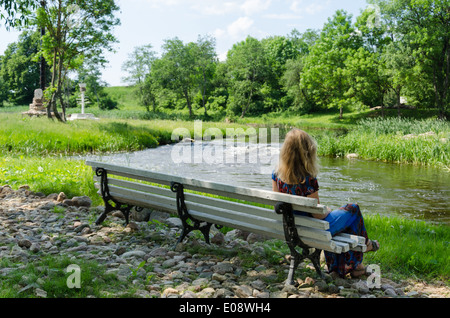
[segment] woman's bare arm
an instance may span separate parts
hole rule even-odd
[[[331,209],[327,207],[328,211],[328,213],[326,214],[312,214],[313,217],[318,219],[322,219],[326,218],[331,211]],[[306,197],[313,198],[317,199],[318,204],[320,204],[319,195],[318,196],[318,191],[315,192],[308,196]]]

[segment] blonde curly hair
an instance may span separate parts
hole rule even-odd
[[[317,143],[311,136],[302,130],[294,128],[286,135],[283,145],[280,151],[279,163],[276,172],[279,179],[288,184],[293,184],[304,183],[307,176],[316,178],[318,174],[319,170],[317,154]]]

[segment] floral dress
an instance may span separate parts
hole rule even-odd
[[[329,231],[333,236],[340,233],[346,233],[365,237],[367,244],[368,238],[360,208],[357,204],[348,204],[331,212],[324,220],[328,221],[330,225]],[[327,266],[329,273],[336,272],[342,277],[355,269],[363,260],[363,252],[350,251],[340,254],[324,251]],[[303,196],[305,197],[319,190],[318,179],[311,177],[306,177],[304,183],[294,184],[295,185],[285,183],[277,177],[276,172],[272,172],[272,179],[276,182],[279,192]],[[294,211],[294,214],[301,215],[311,216],[309,213]]]

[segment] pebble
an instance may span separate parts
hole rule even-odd
[[[407,289],[395,283],[385,279],[380,288],[369,288],[365,279],[337,278],[327,274],[321,279],[312,271],[296,271],[297,285],[285,285],[279,277],[287,277],[289,262],[274,265],[265,260],[264,237],[238,230],[229,231],[226,235],[212,230],[211,245],[205,243],[194,234],[174,248],[181,231],[181,220],[158,212],[158,220],[168,226],[161,226],[159,222],[139,221],[133,218],[127,227],[123,227],[123,219],[109,215],[107,224],[97,225],[92,221],[103,211],[103,207],[92,207],[91,198],[84,196],[69,199],[63,192],[49,195],[37,195],[24,186],[16,191],[5,185],[0,187],[0,198],[2,202],[0,209],[0,259],[6,258],[15,263],[13,267],[0,268],[0,277],[10,275],[21,264],[25,264],[36,258],[48,255],[65,255],[74,259],[81,258],[95,260],[110,274],[116,275],[118,280],[124,284],[139,286],[134,294],[135,298],[226,298],[231,297],[251,298],[303,298],[344,297],[348,298],[401,297],[426,297],[426,294],[415,291],[409,285]],[[37,281],[18,286],[21,293],[32,292],[35,297],[46,298],[48,291],[43,289],[45,277],[40,277]],[[237,255],[238,249],[253,259],[253,264],[244,263]],[[104,291],[108,297],[120,297],[124,291]],[[149,212],[145,219],[152,218],[153,212]],[[218,249],[226,252],[218,254]],[[198,251],[191,255],[190,250]]]

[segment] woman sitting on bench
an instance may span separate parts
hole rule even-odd
[[[272,175],[274,191],[318,199],[319,204],[319,197],[318,193],[319,187],[317,179],[318,171],[317,146],[314,140],[305,132],[299,129],[293,129],[287,134],[283,145],[280,152],[279,165]],[[375,251],[379,249],[379,243],[374,240],[369,240],[365,227],[363,218],[358,204],[347,204],[339,209],[332,211],[328,208],[328,214],[324,215],[313,214],[312,216],[319,219],[323,219],[329,222],[330,226],[329,230],[333,236],[340,233],[346,233],[361,236],[366,238],[367,251]],[[362,265],[363,257],[363,252],[350,251],[340,254],[324,251],[327,265],[329,273],[335,272],[342,277],[349,273],[353,277],[357,277],[365,274],[366,268]],[[295,214],[311,216],[311,214],[302,212],[294,211]]]

